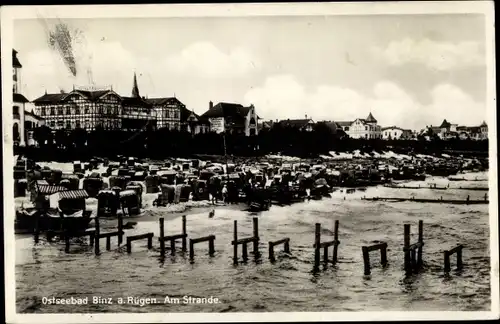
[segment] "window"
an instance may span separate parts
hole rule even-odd
[[[365,130],[368,130],[368,126],[365,126]]]
[[[78,115],[80,114],[80,108],[79,107],[75,107],[75,114]]]
[[[70,107],[66,107],[66,113],[67,115],[71,115],[71,108]]]
[[[43,106],[40,110],[40,112],[41,116],[45,116],[46,114],[46,108],[44,107]]]
[[[77,120],[75,124],[76,124],[76,128],[80,128],[81,126],[81,124],[79,120]]]
[[[57,110],[57,114],[59,115],[63,115],[63,111],[62,107],[58,107]]]
[[[84,110],[85,115],[86,114],[89,114],[90,112],[90,110],[88,106],[86,106]]]
[[[17,106],[13,106],[13,114],[15,115],[19,115],[19,107]]]
[[[66,127],[67,129],[71,129],[71,122],[69,121],[66,122]]]
[[[345,126],[344,129],[345,131],[349,131],[349,127],[347,126]]]
[[[55,127],[55,121],[51,121],[50,124],[51,127]]]

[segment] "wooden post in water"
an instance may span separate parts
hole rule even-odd
[[[269,258],[271,261],[275,261],[274,250],[274,246],[272,242],[269,242]]]
[[[120,246],[123,242],[123,216],[124,215],[120,214],[118,216],[118,232],[119,230],[118,239],[118,245]]]
[[[381,248],[381,262],[382,266],[386,266],[387,264],[387,245],[385,245],[385,246]]]
[[[95,251],[95,255],[99,255],[100,253],[100,231],[99,218],[97,217],[94,219],[95,223],[95,240],[94,245]]]
[[[185,252],[186,252],[187,248],[187,239],[186,232],[187,234],[186,223],[186,217],[184,214],[182,217],[182,234],[184,235],[182,238],[182,251]]]
[[[111,236],[107,236],[106,239],[106,250],[109,251],[111,250]]]
[[[404,267],[406,274],[411,274],[412,270],[411,265],[411,261],[410,248],[409,250],[410,244],[410,224],[404,224]]]
[[[462,253],[462,247],[461,247],[456,251],[457,259],[457,269],[460,270],[463,268]]]
[[[234,220],[234,230],[233,239],[235,243],[233,246],[233,260],[234,264],[237,264],[238,260],[238,244],[236,244],[237,240],[238,240],[237,227],[237,222],[238,221]]]
[[[314,269],[317,270],[319,269],[320,259],[320,251],[321,229],[321,225],[320,223],[316,223],[315,226],[315,246],[314,244],[315,252],[315,258]]]
[[[215,239],[213,238],[209,240],[209,255],[212,256],[213,256],[215,252],[214,241]]]
[[[173,238],[171,241],[170,239],[171,251],[171,255],[175,255],[175,241]]]
[[[243,243],[242,246],[242,257],[244,262],[246,262],[248,258],[247,243]]]
[[[256,256],[257,257],[259,253],[258,250],[259,240],[258,223],[258,219],[259,218],[255,217],[253,219],[253,239],[254,237],[253,246],[254,256]]]
[[[444,251],[444,269],[445,273],[450,272],[451,268],[450,261],[450,256],[448,251]]]
[[[148,237],[147,245],[148,249],[152,249],[153,246],[152,245],[153,236],[149,236],[151,237]]]
[[[324,246],[323,251],[324,249],[323,254],[324,264],[327,265],[328,263],[328,246]]]
[[[161,256],[165,256],[165,243],[163,239],[164,237],[164,219],[163,217],[159,219],[160,235],[160,254]]]
[[[370,275],[371,271],[370,267],[370,263],[368,247],[364,246],[363,245],[362,250],[364,265],[364,275]]]
[[[333,263],[334,265],[337,261],[338,255],[338,238],[339,224],[339,220],[336,220],[335,223],[334,233],[334,237],[335,243],[333,249]]]
[[[423,220],[419,220],[418,235],[418,242],[420,243],[420,247],[418,248],[417,265],[419,267],[421,267],[423,263]]]
[[[191,238],[189,244],[190,245],[189,250],[189,256],[190,260],[194,260],[194,244]]]
[[[286,253],[290,253],[290,247],[289,240],[287,240],[284,244],[284,252]]]

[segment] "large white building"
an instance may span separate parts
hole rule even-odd
[[[43,119],[34,114],[30,106],[31,105],[29,101],[22,93],[23,92],[22,85],[22,66],[17,56],[17,51],[13,49],[12,51],[13,69],[13,127],[12,132],[14,144],[19,146],[34,145],[33,134],[33,129],[43,123]]]
[[[363,119],[359,118],[353,121],[344,121],[336,122],[337,126],[343,130],[349,137],[359,139],[373,139],[382,138],[382,134],[381,127],[377,125],[377,121],[370,112],[367,118]]]
[[[382,133],[382,138],[387,140],[392,139],[411,139],[412,137],[412,131],[408,129],[404,129],[396,126],[391,126],[389,127],[385,127],[381,129]]]
[[[210,126],[210,130],[219,133],[225,132],[243,134],[246,136],[253,136],[258,134],[258,128],[257,124],[258,118],[254,106],[252,105],[245,107],[240,104],[221,102],[214,106],[212,101],[209,102],[209,109],[200,117],[208,119]]]

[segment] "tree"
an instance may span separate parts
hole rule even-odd
[[[48,145],[52,144],[52,131],[48,126],[42,125],[42,126],[35,128],[34,131],[33,136],[35,141],[37,142],[40,147],[45,147]]]

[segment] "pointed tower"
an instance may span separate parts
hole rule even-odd
[[[366,117],[366,122],[369,123],[375,123],[376,125],[377,121],[373,116],[371,112],[370,112],[367,118]]]
[[[133,86],[132,93],[132,97],[136,98],[140,98],[140,95],[137,82],[136,73],[134,72]]]

